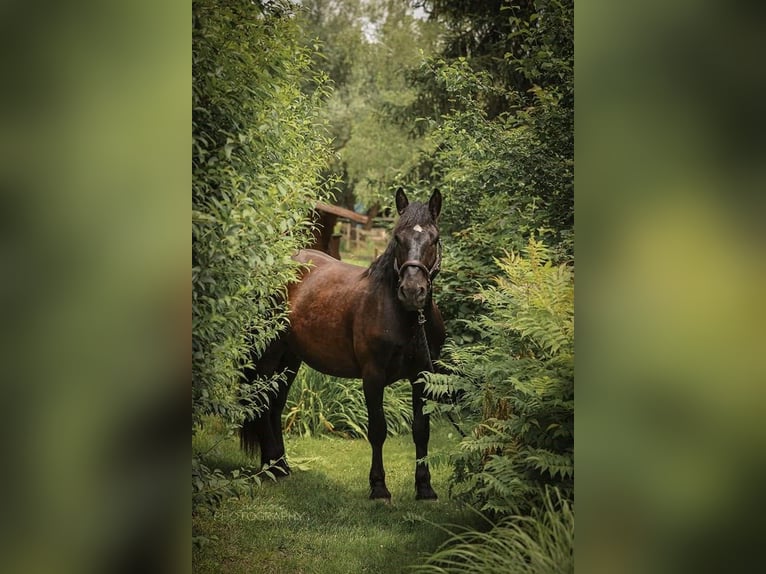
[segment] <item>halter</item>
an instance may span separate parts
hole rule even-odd
[[[399,283],[403,280],[403,274],[407,267],[415,267],[423,271],[428,281],[428,289],[430,290],[432,281],[440,271],[440,268],[442,256],[442,247],[440,239],[437,243],[437,255],[435,261],[430,270],[425,264],[418,260],[412,258],[399,265],[395,256],[393,259],[393,263],[394,269],[397,274]]]

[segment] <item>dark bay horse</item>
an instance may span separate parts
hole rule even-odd
[[[413,436],[416,452],[415,486],[417,499],[436,499],[427,463],[417,461],[426,457],[429,438],[429,415],[423,413],[423,383],[415,383],[421,372],[431,369],[445,339],[444,325],[439,311],[432,299],[432,281],[440,269],[441,253],[437,223],[442,201],[440,191],[434,190],[427,204],[409,201],[401,188],[395,193],[399,218],[385,252],[366,269],[339,261],[319,251],[303,250],[293,258],[305,265],[298,281],[288,286],[289,328],[255,362],[256,368],[247,375],[249,379],[284,371],[287,378],[271,401],[268,412],[257,419],[245,421],[241,430],[241,443],[252,454],[260,446],[262,464],[272,464],[287,474],[281,419],[289,388],[302,361],[316,370],[336,377],[361,378],[368,414],[368,436],[372,449],[372,460],[369,478],[371,499],[390,499],[391,495],[386,486],[382,450],[387,431],[383,408],[384,387],[406,377],[412,382]],[[423,342],[423,327],[428,346]]]

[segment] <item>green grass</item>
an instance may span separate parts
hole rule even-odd
[[[304,364],[300,368],[291,389],[283,416],[283,428],[292,434],[307,435],[316,435],[330,431],[343,438],[367,438],[367,412],[361,380],[337,378],[322,374]],[[412,413],[411,398],[411,385],[406,381],[401,381],[386,387],[383,403],[385,417],[389,435],[409,434],[411,430]]]
[[[451,470],[446,456],[456,451],[458,439],[445,423],[433,425],[430,450],[442,463],[432,464],[432,484],[441,498],[437,501],[416,501],[414,487],[414,446],[410,436],[389,437],[384,446],[384,459],[392,504],[368,500],[369,445],[366,441],[326,437],[289,437],[286,446],[294,474],[274,483],[266,480],[255,492],[255,496],[227,501],[215,515],[193,518],[195,534],[218,538],[193,551],[194,572],[259,573],[383,573],[390,574],[407,571],[409,566],[420,563],[449,537],[440,525],[476,523],[476,515],[448,499],[448,480]],[[212,448],[205,460],[227,470],[247,462],[233,437],[220,442],[213,429],[195,436],[195,447],[202,449]]]

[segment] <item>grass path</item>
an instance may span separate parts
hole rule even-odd
[[[199,533],[219,539],[193,552],[194,572],[239,573],[302,573],[341,574],[406,572],[409,565],[420,561],[422,554],[434,551],[448,536],[439,526],[475,522],[474,514],[448,499],[448,480],[451,470],[446,457],[457,449],[457,441],[448,425],[439,422],[432,430],[430,453],[443,461],[432,465],[432,484],[441,498],[437,501],[416,501],[414,497],[414,447],[410,435],[387,438],[384,448],[388,487],[392,494],[392,504],[367,500],[370,447],[366,441],[325,437],[288,439],[287,450],[294,472],[288,479],[263,484],[254,497],[228,501],[214,517],[196,518],[193,525]],[[244,462],[235,440],[231,439],[218,444],[211,452],[210,461],[224,468],[231,468]],[[196,440],[212,446],[218,438],[201,432]]]

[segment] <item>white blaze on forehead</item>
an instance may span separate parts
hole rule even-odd
[[[418,224],[413,227],[413,230],[419,233],[423,232],[423,228]]]

